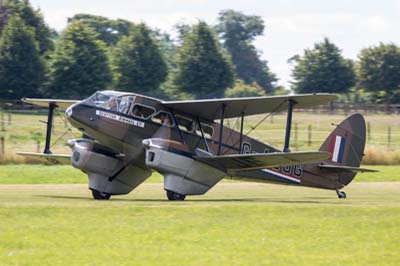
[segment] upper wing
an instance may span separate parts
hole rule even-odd
[[[171,101],[169,102],[163,101],[162,105],[177,111],[189,114],[210,120],[220,118],[221,106],[225,106],[224,118],[240,117],[242,113],[245,115],[252,115],[286,110],[288,101],[291,100],[296,101],[295,108],[308,108],[326,103],[336,99],[337,97],[331,94],[301,94],[303,95],[279,96],[253,97],[241,98],[231,98],[217,99],[199,100],[177,101]]]
[[[233,172],[238,171],[259,169],[277,167],[292,165],[295,165],[322,160],[329,158],[330,153],[326,152],[293,152],[289,153],[281,152],[275,152],[277,153],[259,154],[246,154],[218,156],[204,157],[195,156],[194,159],[212,166],[226,172]]]
[[[26,103],[39,106],[46,107],[48,108],[51,103],[55,104],[55,107],[61,109],[61,110],[65,110],[70,106],[80,101],[78,100],[72,100],[52,99],[42,99],[26,98],[22,98],[21,100]]]
[[[26,157],[31,158],[38,159],[45,162],[49,162],[53,164],[71,164],[71,155],[65,154],[47,154],[43,153],[23,152],[17,152],[17,154]]]

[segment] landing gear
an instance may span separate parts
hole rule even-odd
[[[168,200],[173,201],[183,201],[185,199],[186,195],[179,194],[179,193],[168,190],[166,190],[166,192]]]
[[[336,191],[338,198],[345,199],[346,197],[346,193],[343,191],[341,191],[337,189]]]
[[[96,190],[92,190],[92,195],[95,200],[109,200],[111,196],[111,194],[103,192],[98,191]]]

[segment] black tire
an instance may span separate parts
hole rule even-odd
[[[345,192],[343,191],[336,190],[338,191],[336,191],[338,198],[343,199],[345,199],[347,196]]]
[[[166,190],[166,192],[168,200],[173,201],[183,201],[185,199],[186,195],[179,194],[179,193],[168,190]]]
[[[109,200],[111,198],[111,194],[103,192],[98,191],[96,190],[92,190],[92,195],[95,200]]]

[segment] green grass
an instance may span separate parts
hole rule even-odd
[[[13,165],[0,165],[0,184],[87,184],[87,176],[82,172],[70,166],[58,166],[36,165],[24,165],[17,164]],[[393,181],[400,181],[400,176],[398,173],[400,170],[400,166],[362,166],[368,168],[377,169],[381,171],[377,173],[359,173],[355,179],[356,182],[363,181],[370,182]],[[155,172],[146,182],[154,183],[154,182],[163,182],[162,176]]]
[[[400,258],[399,244],[400,240],[400,182],[371,183],[353,183],[346,190],[349,197],[345,200],[337,199],[335,193],[331,191],[249,183],[220,183],[203,197],[190,197],[184,202],[166,202],[161,183],[145,184],[129,195],[116,197],[104,202],[92,200],[86,185],[0,185],[0,265],[16,265],[186,265],[365,265],[398,265]]]
[[[41,165],[11,164],[9,165],[0,165],[0,184],[84,184],[88,183],[87,175],[81,171],[68,165]],[[146,182],[162,182],[162,177],[158,173],[154,173]]]

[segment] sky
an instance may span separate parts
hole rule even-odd
[[[172,0],[159,1],[147,0],[116,0],[112,1],[98,0],[94,1],[72,0],[65,1],[45,0],[30,0],[33,6],[42,10],[46,22],[53,28],[60,31],[66,27],[67,18],[79,13],[86,13],[104,16],[111,18],[121,18],[136,22],[144,22],[150,26],[158,28],[174,35],[173,25],[179,22],[194,23],[200,19],[210,24],[216,24],[218,14],[221,10],[230,9],[242,12],[247,15],[257,15],[262,17],[265,23],[264,35],[257,38],[254,43],[256,47],[262,54],[262,59],[267,60],[271,71],[275,73],[279,79],[278,84],[289,87],[291,78],[290,74],[292,66],[287,63],[288,59],[297,54],[303,54],[304,49],[313,48],[314,43],[323,41],[324,36],[328,38],[341,49],[345,57],[355,60],[361,49],[377,45],[381,42],[400,44],[400,0],[346,0],[297,0]]]

